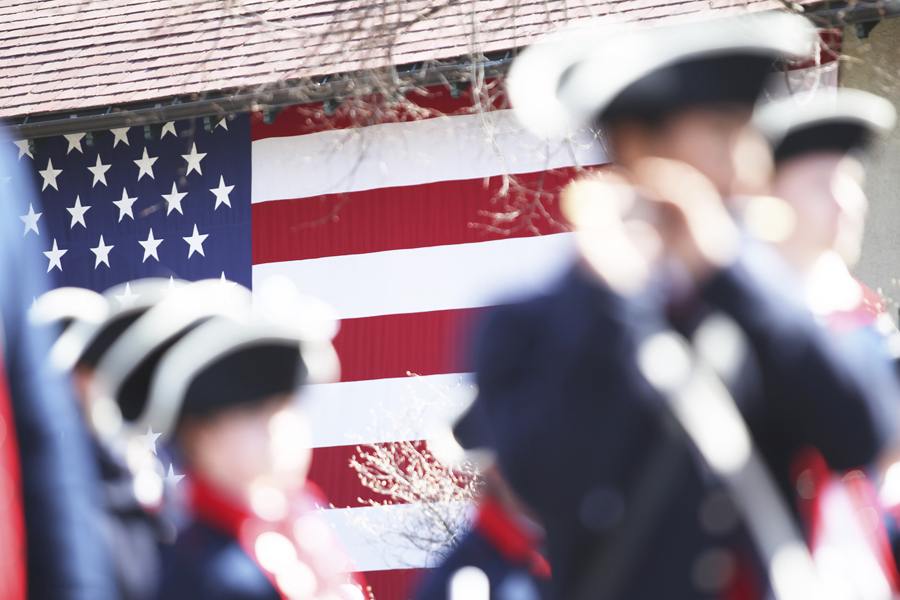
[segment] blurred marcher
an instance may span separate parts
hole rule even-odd
[[[852,277],[848,269],[859,260],[868,203],[862,187],[865,173],[861,159],[878,136],[890,132],[896,120],[896,110],[886,99],[861,91],[842,88],[833,92],[801,95],[765,105],[753,119],[772,145],[775,164],[773,196],[786,202],[793,212],[792,227],[785,229],[782,239],[773,240],[774,246],[798,275],[799,291],[812,311],[823,320],[848,351],[854,353],[872,381],[897,378],[885,336],[878,331],[886,324],[896,333],[876,294]],[[896,592],[899,577],[883,519],[875,523],[858,515],[884,514],[869,476],[861,469],[846,475],[832,473],[816,448],[806,448],[796,457],[793,469],[801,510],[814,556],[822,552],[833,554],[842,546],[853,550],[857,564],[866,559],[882,570]],[[896,532],[896,525],[890,520],[891,530]]]
[[[806,302],[814,313],[828,319],[833,329],[846,330],[873,324],[879,312],[880,299],[851,276],[848,269],[856,264],[861,252],[868,202],[863,189],[865,171],[861,160],[873,141],[893,128],[897,112],[887,100],[859,90],[841,89],[792,97],[763,106],[753,120],[770,142],[774,154],[775,168],[772,195],[788,203],[793,212],[792,226],[785,229],[782,237],[773,241],[774,246],[798,275]]]
[[[571,195],[569,213],[579,229],[583,258],[548,295],[495,310],[486,323],[476,360],[480,405],[490,422],[500,466],[517,493],[537,512],[546,530],[550,561],[561,598],[763,598],[768,578],[727,494],[682,438],[670,433],[667,408],[637,369],[637,351],[644,338],[671,325],[689,337],[708,314],[724,313],[743,329],[746,344],[736,354],[742,367],[727,381],[759,448],[787,498],[794,494],[788,474],[790,461],[800,447],[815,445],[835,468],[849,468],[872,461],[895,433],[892,389],[875,389],[843,359],[836,345],[801,306],[784,301],[745,263],[739,231],[721,200],[760,178],[743,176],[740,160],[748,146],[759,149],[759,136],[750,125],[752,110],[773,62],[786,54],[808,52],[815,36],[807,23],[782,14],[640,31],[608,32],[533,48],[523,53],[510,76],[511,99],[526,125],[539,132],[548,121],[601,124],[611,156],[622,171]],[[640,295],[652,273],[662,274],[662,303]]]
[[[417,600],[448,600],[449,586],[454,574],[464,567],[477,567],[488,577],[490,600],[547,600],[553,598],[549,564],[542,553],[544,533],[533,511],[522,503],[505,479],[499,469],[489,461],[478,469],[483,480],[472,528],[462,539],[454,549],[427,578],[416,596]],[[467,412],[454,426],[454,434],[460,445],[467,449],[490,447],[489,430],[479,412]]]
[[[98,476],[90,452],[88,438],[64,378],[45,367],[53,335],[52,330],[29,325],[27,313],[34,300],[50,287],[45,264],[41,264],[44,241],[36,235],[22,235],[20,215],[27,214],[30,204],[40,212],[39,199],[30,185],[31,175],[17,163],[12,144],[4,138],[0,140],[0,222],[4,228],[0,236],[0,300],[3,330],[3,357],[12,408],[11,416],[0,399],[0,410],[6,434],[0,453],[4,457],[3,494],[9,501],[3,503],[13,520],[3,524],[3,541],[16,544],[18,527],[13,514],[23,506],[27,563],[27,592],[29,598],[96,600],[116,597],[113,576],[100,532],[97,487]],[[15,563],[23,558],[3,553],[4,573],[0,585],[5,597],[16,598],[23,592]],[[12,458],[17,443],[22,486],[16,485],[17,476]]]
[[[308,424],[293,402],[295,390],[310,378],[309,367],[322,364],[322,356],[314,356],[315,339],[306,344],[289,330],[249,323],[249,291],[240,287],[228,289],[213,281],[190,284],[172,294],[130,324],[98,364],[91,396],[112,398],[121,411],[125,428],[137,432],[150,428],[172,443],[179,467],[170,466],[166,480],[184,495],[186,514],[174,545],[165,547],[160,599],[268,598],[296,597],[362,599],[362,589],[347,572],[348,565],[331,528],[317,515],[317,506],[328,505],[313,485],[304,481],[310,458]]]
[[[104,436],[92,426],[93,453],[100,473],[104,513],[103,534],[113,562],[120,597],[124,600],[148,600],[156,597],[161,574],[159,543],[173,539],[175,529],[162,512],[163,474],[161,464],[154,458],[156,443],[147,448],[134,438],[129,449],[128,440]],[[86,423],[92,424],[91,411],[87,396],[96,364],[128,325],[167,295],[171,285],[164,279],[144,279],[114,287],[103,295],[81,288],[59,288],[46,293],[38,299],[30,314],[33,321],[46,324],[55,323],[62,326],[62,332],[50,351],[50,367],[68,371]],[[148,432],[148,441],[154,437]]]

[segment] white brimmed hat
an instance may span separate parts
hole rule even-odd
[[[103,296],[89,289],[73,287],[62,287],[47,292],[38,298],[29,312],[29,320],[35,325],[59,325],[61,329],[60,335],[52,345],[49,355],[50,365],[60,370],[64,370],[70,366],[68,358],[78,353],[85,345],[86,332],[97,327],[104,322],[109,313],[109,304]]]
[[[845,153],[855,149],[864,149],[878,136],[887,134],[894,128],[896,121],[896,110],[891,102],[877,95],[854,89],[841,88],[836,90],[821,90],[793,96],[761,106],[754,117],[754,123],[770,142],[777,163],[798,155],[811,152],[832,150]]]
[[[146,408],[146,390],[155,368],[166,350],[205,320],[215,317],[225,317],[238,321],[249,322],[251,310],[251,296],[249,290],[239,285],[225,286],[218,280],[204,280],[176,288],[152,306],[126,327],[100,358],[88,392],[88,398],[92,406],[91,419],[97,431],[104,435],[116,435],[123,426],[130,428],[140,421]]]
[[[811,54],[818,39],[814,28],[804,17],[774,11],[702,22],[642,29],[626,24],[559,31],[524,51],[513,64],[507,82],[511,103],[520,121],[530,130],[540,136],[564,135],[587,123],[631,112],[639,117],[682,106],[736,99],[753,104],[763,88],[766,75],[775,61],[783,57],[804,57]]]
[[[306,365],[301,339],[274,328],[239,322],[226,318],[214,318],[200,325],[166,351],[154,372],[147,392],[146,407],[134,426],[135,431],[143,432],[150,428],[167,438],[174,433],[181,418],[185,416],[207,416],[234,406],[245,405],[276,396],[291,394],[308,381],[310,373]]]
[[[160,278],[147,278],[115,286],[106,291],[101,298],[107,311],[102,319],[79,318],[74,320],[50,351],[50,365],[65,372],[81,362],[90,367],[95,366],[103,354],[128,324],[169,293],[175,284],[174,281]]]

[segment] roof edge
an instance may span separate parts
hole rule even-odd
[[[239,89],[232,92],[216,92],[158,99],[138,104],[129,104],[87,108],[82,111],[71,111],[22,116],[13,119],[13,123],[0,127],[0,134],[16,139],[34,139],[74,133],[84,133],[118,128],[158,124],[178,120],[209,117],[220,120],[231,114],[351,97],[394,90],[400,92],[416,87],[425,87],[472,81],[474,69],[483,69],[484,78],[505,76],[513,59],[515,50],[510,50],[482,56],[475,60],[468,56],[439,64],[419,63],[399,66],[391,72],[386,72],[393,81],[386,87],[383,74],[370,71],[327,76],[297,81],[257,86],[253,89]]]

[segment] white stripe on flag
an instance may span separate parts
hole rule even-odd
[[[404,538],[416,537],[415,524],[428,522],[428,507],[408,504],[321,510],[322,517],[333,526],[341,540],[355,561],[357,570],[365,572],[398,569],[435,567],[438,557]],[[449,512],[465,514],[468,506],[458,503],[446,503],[453,506]],[[425,539],[427,533],[420,533],[421,539]]]
[[[283,275],[291,279],[301,292],[315,296],[334,306],[342,319],[491,306],[527,294],[538,292],[559,276],[575,256],[574,233],[562,233],[545,236],[409,249],[253,265],[253,288],[257,289],[270,276]]]
[[[314,425],[312,444],[314,448],[432,439],[441,433],[471,403],[475,393],[472,375],[467,373],[393,378],[305,386],[301,393],[301,401]]]
[[[336,130],[295,136],[268,138],[252,142],[252,203],[420,184],[451,180],[466,180],[506,174],[537,172],[555,168],[605,163],[607,159],[589,131],[580,132],[569,141],[545,142],[523,131],[509,109],[482,114],[434,118],[410,122],[385,124],[347,130]]]

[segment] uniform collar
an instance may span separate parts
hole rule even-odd
[[[251,515],[249,509],[225,494],[208,481],[194,473],[189,475],[190,485],[189,498],[192,511],[196,519],[236,539],[239,535],[241,526]]]

